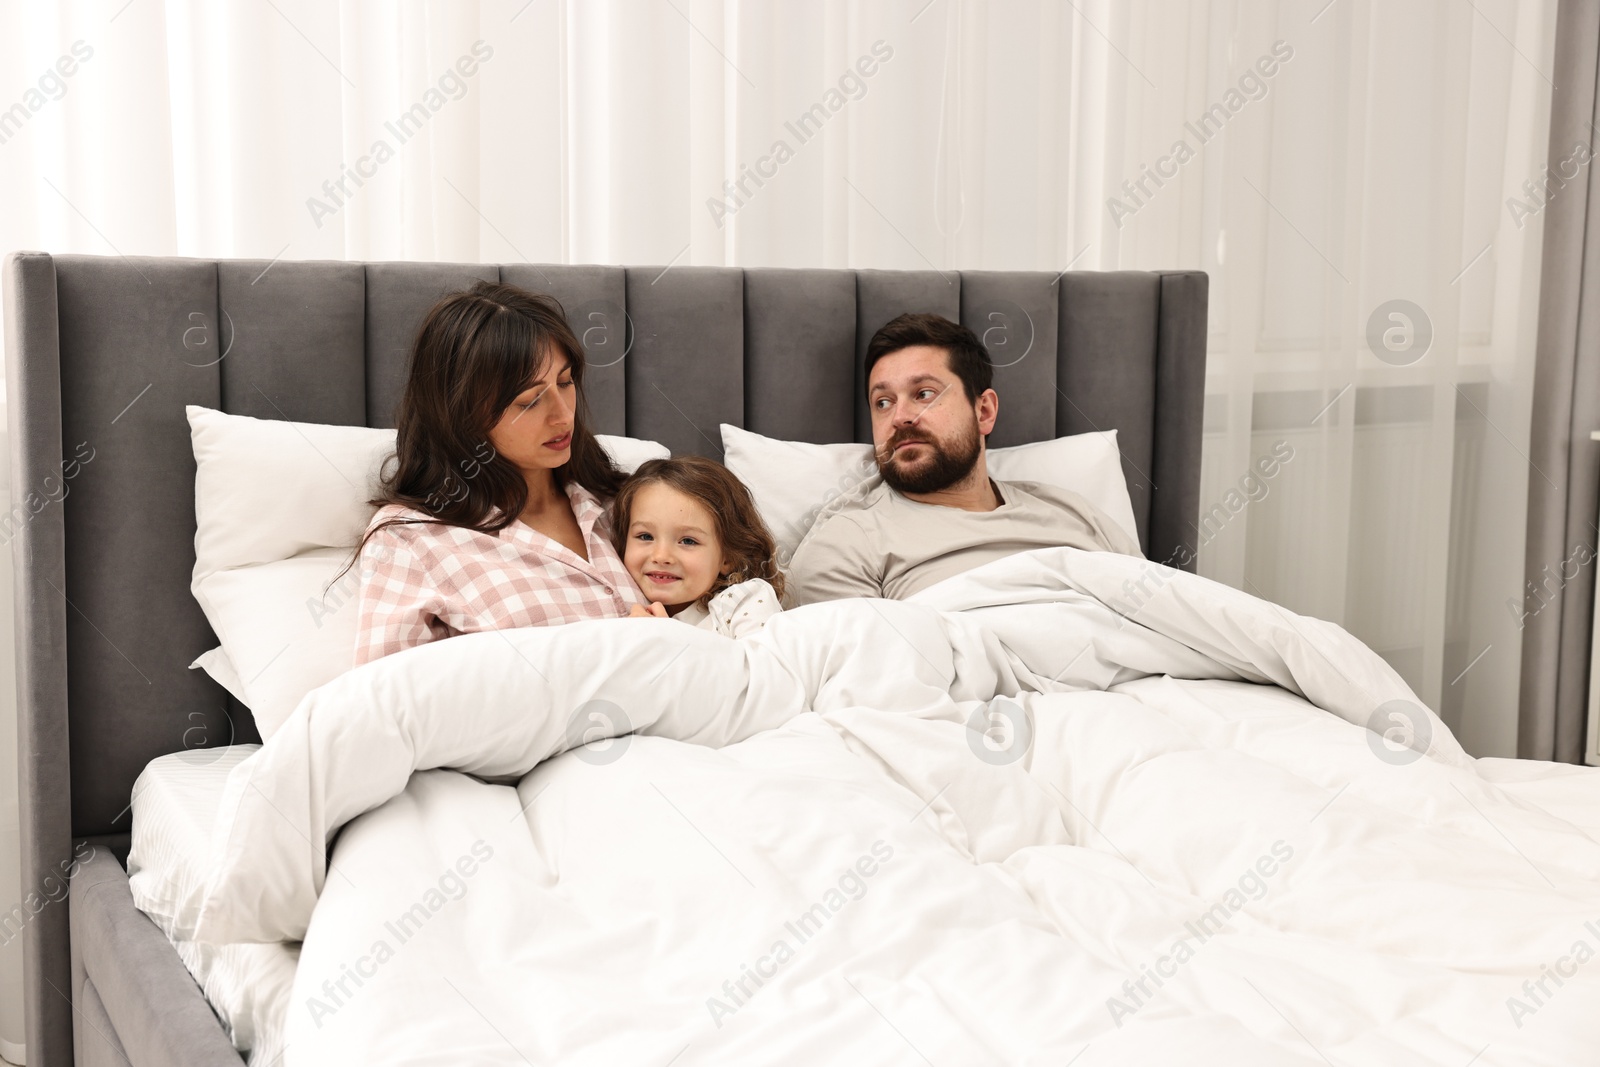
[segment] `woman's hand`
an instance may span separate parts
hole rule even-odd
[[[632,618],[649,618],[654,617],[665,618],[669,617],[664,606],[659,603],[652,602],[648,607],[636,604],[632,605],[628,617]]]

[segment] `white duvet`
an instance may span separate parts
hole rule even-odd
[[[1054,548],[1012,557],[942,583],[909,602],[845,601],[791,611],[739,642],[663,620],[621,620],[455,637],[371,663],[312,693],[261,752],[234,771],[214,839],[216,855],[195,935],[207,941],[305,939],[286,1031],[288,1065],[305,1064],[1169,1064],[1582,1064],[1600,1060],[1600,777],[1585,768],[1470,758],[1382,659],[1337,626],[1301,617],[1210,581],[1124,556]]]

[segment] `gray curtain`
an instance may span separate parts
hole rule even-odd
[[[1584,146],[1580,156],[1600,149],[1597,74],[1600,69],[1600,7],[1591,0],[1559,0],[1545,202],[1540,303],[1531,432],[1529,494],[1518,750],[1523,758],[1583,762],[1597,553],[1600,549],[1595,513],[1600,489],[1600,443],[1589,439],[1600,427],[1600,162],[1587,162],[1573,175],[1574,146]]]

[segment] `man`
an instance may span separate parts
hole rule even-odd
[[[988,476],[985,443],[996,422],[999,404],[988,354],[970,329],[933,314],[905,314],[876,332],[866,352],[866,377],[876,463],[883,479],[861,493],[847,495],[825,508],[794,554],[788,577],[795,605],[849,597],[905,598],[938,581],[1002,557],[1038,547],[1067,546],[1142,556],[1135,536],[1077,493],[1032,482],[996,482]]]

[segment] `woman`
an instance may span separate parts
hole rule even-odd
[[[602,516],[623,479],[590,430],[583,395],[583,352],[556,300],[508,285],[480,282],[470,290],[445,297],[429,311],[419,330],[399,411],[394,467],[380,482],[379,508],[356,551],[361,573],[356,663],[364,663],[415,645],[467,632],[643,614],[645,602],[612,545]]]

